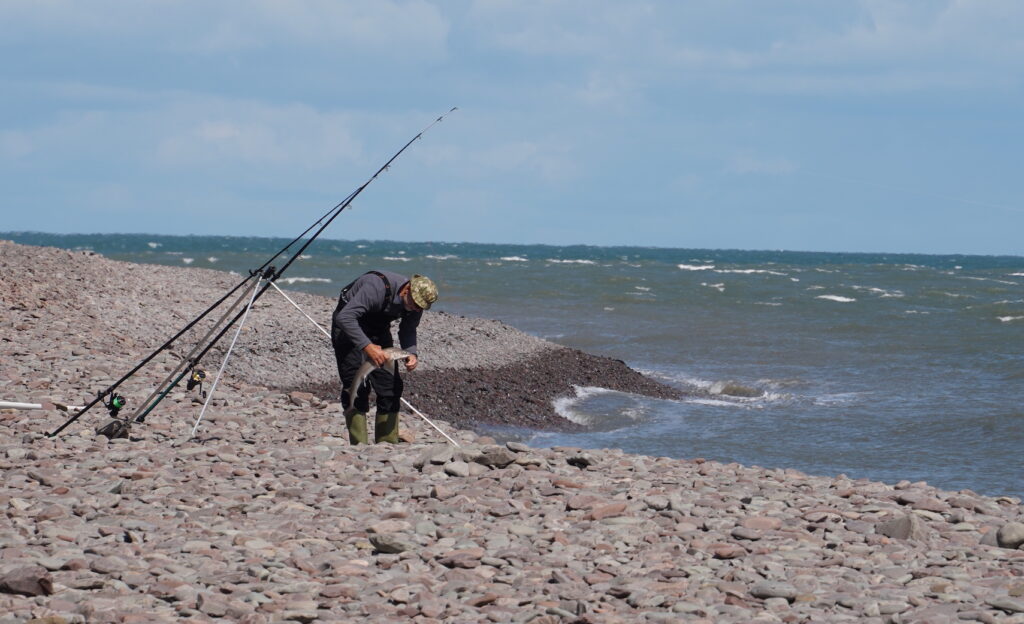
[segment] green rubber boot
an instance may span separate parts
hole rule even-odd
[[[346,425],[349,435],[350,444],[354,445],[363,444],[369,444],[367,428],[367,421],[366,414],[361,412],[355,412],[350,415],[345,415]]]
[[[375,424],[375,437],[377,443],[387,442],[385,443],[395,444],[399,443],[399,412],[390,412],[392,413],[377,414]]]

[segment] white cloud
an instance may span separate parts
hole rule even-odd
[[[223,0],[216,2],[201,0],[150,1],[122,0],[4,0],[0,5],[0,41],[27,43],[40,38],[62,38],[69,42],[88,40],[109,45],[129,45],[147,49],[161,49],[186,54],[210,54],[282,46],[351,51],[401,58],[414,62],[445,56],[449,25],[440,8],[425,0]]]
[[[154,111],[154,116],[164,117],[163,124],[172,126],[159,138],[156,153],[161,163],[191,166],[212,164],[255,163],[311,169],[330,168],[339,164],[357,162],[362,156],[361,142],[354,137],[352,127],[358,123],[351,114],[316,111],[308,106],[294,105],[277,106],[241,101],[199,99],[183,101],[168,111]]]

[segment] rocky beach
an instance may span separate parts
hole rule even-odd
[[[343,433],[333,358],[326,338],[275,291],[256,302],[195,439],[189,435],[202,404],[197,391],[178,388],[126,439],[108,440],[94,432],[109,417],[96,407],[57,437],[46,436],[69,417],[55,403],[83,405],[240,280],[239,276],[209,270],[121,263],[91,253],[0,243],[0,400],[44,404],[40,410],[0,410],[0,624],[19,622],[557,622],[1024,622],[1024,516],[1019,499],[937,489],[921,482],[884,483],[711,461],[630,455],[618,451],[497,444],[479,426],[504,425],[544,429],[579,427],[555,415],[550,401],[583,384],[671,399],[678,391],[645,378],[622,363],[546,342],[498,322],[430,311],[420,329],[421,368],[407,376],[406,397],[459,443],[457,447],[412,414],[403,414],[403,444],[350,447]],[[202,324],[120,387],[132,409],[171,371],[204,330]],[[288,293],[311,317],[326,325],[335,301],[301,293]],[[211,384],[230,337],[203,362]]]

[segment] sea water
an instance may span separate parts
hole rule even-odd
[[[354,277],[372,268],[426,274],[437,281],[442,296],[437,308],[456,314],[498,319],[548,340],[613,358],[688,393],[686,399],[667,402],[585,386],[554,404],[562,415],[587,427],[581,434],[496,430],[495,435],[520,437],[531,444],[621,448],[631,453],[716,460],[886,481],[925,481],[946,489],[969,489],[989,495],[1024,495],[1024,257],[738,251],[652,248],[317,240],[295,261],[280,281],[282,286],[332,297]],[[0,237],[30,244],[93,250],[113,259],[246,272],[285,245],[288,239],[138,235],[62,235],[4,232]]]

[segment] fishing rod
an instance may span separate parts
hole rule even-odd
[[[251,271],[249,276],[245,278],[218,300],[197,316],[178,332],[141,361],[131,370],[104,390],[97,393],[96,397],[54,431],[48,434],[48,437],[54,437],[96,405],[102,402],[105,397],[110,397],[105,404],[112,416],[116,418],[117,413],[125,404],[124,398],[116,393],[116,389],[174,343],[253,278],[255,272]],[[257,271],[262,272],[278,257],[285,252],[337,208],[337,205],[328,211],[302,233],[274,254]],[[143,403],[144,406],[152,396]],[[354,195],[350,194],[348,199]],[[134,414],[133,419],[137,418]]]
[[[268,282],[255,295],[249,307],[267,291],[273,281],[280,277],[309,246],[352,202],[359,195],[407,149],[427,131],[457,109],[453,107],[419,132],[386,161],[370,178],[327,212],[289,243],[245,278],[127,373],[106,389],[97,393],[96,397],[58,428],[47,435],[54,437],[107,397],[105,405],[116,422],[118,412],[127,404],[125,398],[114,391],[187,332],[253,278],[259,276]],[[127,426],[143,419],[188,374],[187,370],[180,375],[140,414],[138,409],[129,419],[124,419],[122,426],[113,428],[109,433],[126,434]],[[188,363],[190,369],[194,369],[206,354],[247,311],[242,310]],[[288,260],[281,269],[275,270],[272,263],[319,224],[319,229]],[[148,403],[158,392],[154,392],[143,404]]]
[[[400,149],[365,182],[359,187],[345,200],[336,206],[334,212],[330,217],[280,269],[275,271],[273,266],[266,268],[260,276],[267,281],[256,293],[249,304],[250,309],[270,288],[273,284],[304,252],[319,236],[351,203],[368,186],[382,173],[387,170],[394,161],[429,129],[441,121],[449,114],[458,108],[454,107],[446,113],[440,116],[411,139]],[[219,332],[195,358],[195,362],[199,361],[220,341],[239,319],[246,314],[248,308],[238,311],[234,318],[222,328]],[[166,396],[167,392],[181,381],[183,374],[162,394],[146,413],[149,413],[156,404]]]

